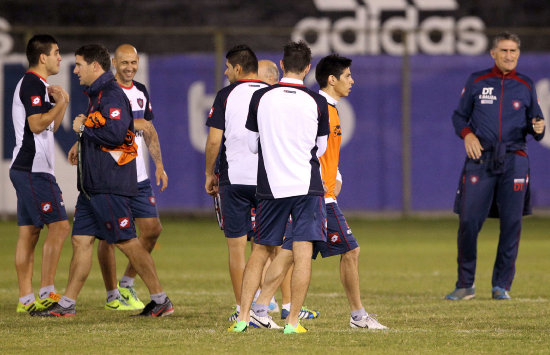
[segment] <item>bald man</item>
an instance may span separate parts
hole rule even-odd
[[[259,60],[258,63],[258,79],[263,81],[270,85],[273,85],[279,82],[279,71],[277,65],[273,61],[269,60]]]
[[[143,140],[156,166],[155,176],[157,187],[161,184],[160,191],[164,191],[168,184],[168,177],[164,170],[159,140],[156,130],[152,122],[154,117],[148,92],[145,85],[133,80],[138,70],[139,64],[139,56],[137,51],[131,44],[122,44],[116,49],[112,64],[116,71],[115,79],[128,98],[131,104],[138,149],[138,156],[136,160],[138,188],[138,195],[130,199],[130,207],[139,232],[138,238],[148,251],[152,251],[162,230],[155,198],[146,168]],[[98,247],[98,256],[107,293],[107,302],[104,308],[112,310],[135,310],[144,308],[144,304],[140,301],[134,288],[134,280],[137,273],[130,262],[119,284],[117,286],[116,265],[113,245],[100,241]]]

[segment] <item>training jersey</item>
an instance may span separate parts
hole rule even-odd
[[[259,133],[258,156],[257,197],[261,199],[275,199],[295,196],[312,195],[324,196],[324,192],[321,179],[319,160],[316,155],[317,151],[317,137],[329,135],[329,122],[327,101],[324,97],[306,88],[301,80],[284,78],[277,84],[257,91],[253,94],[250,104],[246,127],[251,131]]]
[[[14,92],[12,110],[12,116],[16,142],[10,167],[17,170],[48,173],[54,175],[54,121],[44,130],[39,134],[31,132],[27,117],[34,115],[47,113],[54,106],[50,101],[46,88],[49,86],[45,79],[33,72],[28,71],[18,83]]]
[[[328,203],[336,202],[335,186],[338,175],[339,156],[341,143],[341,129],[339,115],[336,107],[337,101],[328,94],[321,90],[318,92],[327,99],[328,107],[330,132],[327,141],[327,147],[325,152],[319,159],[321,166],[321,172],[323,180],[327,189],[325,193],[325,202]]]
[[[224,131],[222,141],[220,152],[219,167],[219,185],[233,184],[246,185],[256,185],[258,161],[258,157],[249,150],[247,141],[248,131],[245,127],[250,101],[253,93],[260,89],[267,87],[269,85],[259,80],[243,79],[236,82],[220,90],[217,94],[206,123],[207,126],[216,128]]]
[[[154,118],[148,92],[144,85],[136,81],[132,81],[132,84],[128,87],[118,84],[123,90],[130,102],[132,110],[132,115],[134,119],[140,119],[142,118],[148,121],[152,121]],[[135,141],[138,146],[138,155],[136,159],[137,177],[137,183],[148,179],[148,175],[146,167],[144,155],[145,150],[144,146],[146,145],[143,136],[143,130],[135,130]]]

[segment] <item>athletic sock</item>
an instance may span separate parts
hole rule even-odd
[[[115,288],[115,289],[107,291],[107,303],[108,303],[120,297],[120,293],[118,289],[119,288]]]
[[[19,298],[19,302],[24,305],[28,305],[33,303],[36,300],[33,292],[29,294]]]
[[[360,308],[362,309],[356,310],[351,312],[351,316],[353,319],[353,320],[357,321],[361,320],[363,316],[368,315],[364,308]]]
[[[240,313],[240,305],[236,305],[236,312],[239,313]]]
[[[44,299],[48,297],[49,297],[50,293],[55,293],[55,290],[54,285],[50,285],[40,288],[38,295],[40,299]]]
[[[58,303],[61,307],[66,308],[68,308],[75,305],[76,303],[76,301],[65,296],[62,296]]]
[[[290,309],[291,303],[286,303],[288,304],[283,304],[282,307],[283,309],[289,312],[290,312]]]
[[[153,294],[150,295],[151,300],[158,304],[163,304],[166,300],[167,297],[165,292],[161,292],[163,293]]]
[[[121,279],[119,284],[121,288],[122,287],[128,288],[134,286],[134,282],[135,278],[132,278],[124,275]]]
[[[268,309],[269,309],[268,305],[263,305],[256,303],[256,304],[252,306],[252,309],[256,315],[260,317],[264,317],[268,316]]]

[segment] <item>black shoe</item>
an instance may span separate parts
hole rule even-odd
[[[145,307],[142,312],[134,316],[142,316],[161,317],[170,315],[174,312],[174,308],[171,302],[167,296],[163,304],[157,304],[156,302],[152,301],[148,303]]]
[[[52,305],[47,308],[43,310],[30,312],[30,316],[47,317],[70,317],[76,315],[75,305],[65,308],[61,306],[57,303],[53,303]]]

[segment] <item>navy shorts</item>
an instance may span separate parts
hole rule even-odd
[[[340,255],[359,247],[358,243],[348,225],[346,220],[337,203],[335,202],[326,204],[327,220],[327,238],[326,242],[317,242],[314,244],[313,259],[315,259],[320,252],[323,258],[335,255]],[[291,224],[293,223],[289,220],[289,225],[285,234],[285,239],[283,245],[283,249],[292,250],[292,244],[293,238]]]
[[[155,218],[159,217],[158,211],[156,203],[156,199],[149,179],[143,180],[145,181],[138,182],[138,195],[130,199],[130,207],[134,218]]]
[[[76,203],[72,235],[90,235],[106,241],[111,244],[131,239],[136,237],[136,232],[130,208],[130,197],[111,194],[92,194],[89,201],[81,192]]]
[[[254,229],[255,210],[257,205],[257,201],[255,196],[256,190],[256,186],[252,185],[220,185],[219,190],[221,201],[221,206],[223,229],[226,237],[231,238],[236,238],[246,235]]]
[[[68,219],[63,200],[61,191],[54,176],[48,173],[35,173],[13,169],[10,169],[10,178],[16,191],[17,199],[17,217],[19,226],[33,225],[39,228],[52,223]]]
[[[258,207],[256,210],[256,227],[254,235],[254,242],[258,244],[276,246],[282,245],[286,227],[290,216],[292,220],[291,227],[294,241],[326,241],[326,212],[324,200],[323,196],[317,196],[305,195],[271,200],[267,199],[258,201]]]

